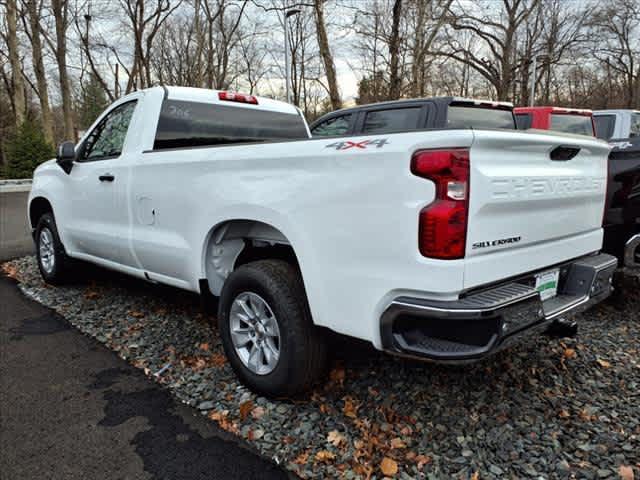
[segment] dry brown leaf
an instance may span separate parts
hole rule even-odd
[[[205,351],[209,351],[209,344],[207,343],[200,343],[198,347],[199,349]]]
[[[470,478],[470,480],[479,480],[479,472],[475,471]]]
[[[2,264],[2,270],[5,276],[15,279],[18,279],[18,272],[16,267],[7,263],[3,263],[5,264]]]
[[[317,452],[315,456],[316,461],[321,462],[329,462],[334,460],[336,455],[329,451],[325,450],[320,450],[322,451]]]
[[[248,400],[239,404],[239,412],[241,421],[244,421],[252,410],[253,408],[253,402],[250,400]]]
[[[611,366],[610,362],[609,362],[605,360],[597,358],[596,361],[600,367],[601,366],[603,368],[610,368]]]
[[[391,477],[396,475],[398,471],[398,466],[396,461],[388,457],[384,457],[380,465],[380,469],[385,476]]]
[[[621,465],[620,466],[618,472],[621,479],[624,480],[634,480],[634,477],[635,478],[633,469],[631,466]]]
[[[416,457],[417,466],[419,470],[421,469],[432,461],[431,457],[424,455],[421,454]]]
[[[142,312],[138,311],[134,310],[135,311],[128,311],[129,315],[135,318],[142,318],[146,315]]]
[[[391,445],[391,449],[397,449],[406,448],[406,445],[401,438],[397,437],[396,437],[391,440],[390,445]]]
[[[352,418],[357,418],[357,412],[360,405],[356,403],[354,399],[350,397],[344,397],[345,404],[343,408],[343,412],[345,416]]]
[[[558,415],[561,418],[569,418],[571,416],[569,412],[567,410],[563,409],[563,411],[562,409]]]
[[[213,410],[209,413],[208,418],[215,421],[219,421],[222,419],[227,417],[229,412],[227,410],[217,411]]]
[[[302,465],[307,463],[309,455],[309,452],[304,452],[300,454],[293,460],[294,465],[295,464]]]
[[[261,406],[257,406],[252,410],[251,414],[254,419],[259,419],[263,417],[266,412],[265,408]]]
[[[339,432],[336,430],[334,430],[329,432],[327,438],[327,442],[331,444],[336,447],[338,447],[342,444],[346,442],[346,440],[344,436]]]
[[[576,357],[576,351],[572,348],[566,348],[564,351],[564,357],[568,359],[571,359]]]

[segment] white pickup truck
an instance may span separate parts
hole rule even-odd
[[[349,137],[312,139],[300,111],[291,105],[263,98],[219,91],[174,87],[158,87],[130,94],[114,103],[99,117],[76,146],[67,141],[59,147],[57,158],[37,167],[28,206],[42,277],[54,285],[68,279],[74,260],[88,261],[147,280],[219,297],[218,325],[227,357],[238,376],[255,391],[268,395],[292,394],[308,387],[324,373],[328,352],[326,329],[363,339],[390,353],[443,362],[464,362],[483,358],[523,335],[546,330],[559,318],[608,297],[616,258],[601,253],[608,145],[597,139],[546,132],[517,132],[509,106],[452,98],[441,115],[457,115],[457,128]],[[479,128],[485,118],[489,124],[513,122],[513,130]],[[472,121],[466,128],[460,118],[468,114]]]

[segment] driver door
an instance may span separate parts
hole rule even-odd
[[[69,232],[74,253],[119,264],[127,263],[129,236],[128,228],[129,218],[126,193],[131,153],[127,153],[125,148],[131,122],[138,100],[132,100],[117,105],[103,117],[85,138],[78,148],[76,160],[68,178],[68,191],[71,215]]]

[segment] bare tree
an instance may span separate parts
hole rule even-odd
[[[320,55],[322,59],[328,86],[329,97],[331,104],[334,109],[339,109],[342,105],[336,77],[336,73],[334,61],[329,45],[326,29],[324,13],[324,6],[327,0],[316,0],[314,3],[314,8],[316,32]]]
[[[138,88],[146,88],[153,84],[151,73],[151,53],[155,38],[161,26],[180,5],[183,0],[178,0],[173,3],[169,0],[156,0],[151,2],[143,0],[119,0],[126,15],[133,35],[134,45],[133,63],[129,72],[129,78],[126,89],[127,93]]]
[[[71,91],[71,85],[67,65],[67,34],[69,23],[69,7],[68,0],[51,0],[51,11],[53,15],[55,24],[55,43],[48,33],[43,30],[44,37],[51,49],[54,53],[57,65],[63,114],[64,132],[65,139],[76,139],[76,133],[74,127],[72,98]]]
[[[596,11],[591,24],[598,40],[594,47],[594,54],[608,70],[620,76],[623,86],[625,98],[625,105],[630,108],[640,104],[640,47],[640,3],[636,0],[621,0],[613,4],[604,4]]]
[[[35,0],[26,0],[25,9],[28,17],[29,35],[31,41],[32,59],[37,86],[37,94],[39,98],[41,111],[43,132],[46,140],[52,144],[54,143],[53,124],[48,91],[48,84],[45,72],[42,43],[42,34],[40,20],[42,12],[42,2]],[[26,24],[24,29],[27,30]]]
[[[484,78],[494,87],[498,100],[508,100],[512,95],[517,69],[523,67],[523,62],[517,56],[517,35],[521,27],[538,5],[539,0],[502,0],[500,4],[489,2],[478,2],[475,6],[475,11],[471,12],[458,3],[455,7],[450,7],[449,12],[452,30],[449,39],[449,48],[438,53],[458,61],[467,64]],[[484,47],[479,51],[470,51],[461,44],[452,32],[470,32],[474,38],[474,42],[480,43]]]
[[[431,68],[432,57],[427,61],[428,55],[437,37],[447,20],[447,13],[454,0],[436,0],[429,2],[422,0],[412,0],[409,6],[408,18],[413,20],[412,26],[413,34],[408,36],[413,43],[410,48],[412,55],[410,86],[412,95],[416,97],[424,96],[426,92],[427,77]]]
[[[8,49],[8,53],[12,76],[11,78],[12,84],[12,103],[14,111],[15,124],[18,128],[25,121],[26,106],[24,84],[22,69],[18,48],[17,27],[17,6],[15,0],[7,0],[6,5],[6,20],[7,28],[6,41]]]
[[[389,99],[396,99],[400,97],[401,93],[401,75],[399,63],[401,38],[400,35],[400,24],[402,13],[402,0],[394,0],[392,12],[392,21],[391,34],[388,45],[389,49],[390,65]]]

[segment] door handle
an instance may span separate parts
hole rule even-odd
[[[115,178],[114,175],[110,174],[99,175],[99,180],[102,182],[106,181],[111,182],[113,182]]]

